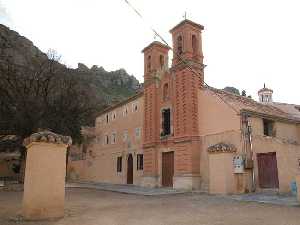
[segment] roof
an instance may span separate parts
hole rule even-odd
[[[97,117],[102,115],[103,114],[108,112],[114,110],[114,109],[124,105],[127,104],[127,103],[135,100],[143,95],[143,90],[140,91],[134,95],[129,97],[129,98],[126,99],[113,105],[106,108],[99,113]]]
[[[222,100],[226,101],[227,104],[231,106],[239,112],[247,112],[248,114],[255,115],[261,117],[265,117],[277,119],[292,122],[300,123],[300,106],[291,104],[279,103],[271,103],[267,104],[258,102],[250,98],[239,95],[212,87],[206,86],[204,90],[216,96],[219,96]],[[107,108],[100,112],[99,116],[103,114],[113,110],[134,100],[142,96],[143,94],[143,90],[138,93],[132,96],[127,99]]]
[[[269,92],[273,93],[273,90],[268,88],[264,88],[266,87],[263,88],[258,91],[258,93],[265,92]]]
[[[168,49],[169,51],[171,48],[169,46],[162,43],[158,41],[155,41],[151,43],[146,47],[142,50],[142,54],[143,53],[150,48],[154,46],[157,46]]]
[[[284,103],[272,102],[274,103],[268,103],[271,104],[285,112],[300,120],[300,105]]]
[[[279,119],[286,120],[293,122],[300,123],[300,117],[296,116],[292,113],[287,110],[283,110],[283,109],[273,104],[263,104],[256,101],[250,98],[238,95],[225,91],[211,87],[206,87],[205,90],[213,94],[218,96],[224,100],[228,104],[240,112],[248,112],[248,113],[253,115],[271,117]]]
[[[193,26],[198,29],[203,30],[204,28],[205,27],[192,21],[187,19],[186,19],[184,20],[178,24],[173,28],[170,30],[171,33],[176,29],[179,27],[184,25],[185,24],[189,24]]]

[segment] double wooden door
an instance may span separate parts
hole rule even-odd
[[[263,153],[257,154],[258,172],[259,184],[261,188],[279,188],[278,172],[277,165],[276,152],[272,152],[268,153]]]

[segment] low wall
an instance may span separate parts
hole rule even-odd
[[[201,154],[200,159],[200,166],[201,184],[201,188],[202,190],[206,190],[208,191],[210,175],[209,154],[207,150],[210,146],[214,145],[221,142],[225,143],[229,143],[233,145],[237,148],[237,153],[239,153],[242,151],[242,147],[241,134],[239,130],[231,130],[233,131],[228,131],[220,133],[204,136],[202,136]],[[231,164],[227,166],[232,166],[232,159],[231,161],[227,163],[231,163]]]

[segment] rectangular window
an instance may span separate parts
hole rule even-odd
[[[116,112],[113,112],[112,115],[112,120],[115,120],[116,118]]]
[[[163,109],[162,112],[162,131],[161,136],[166,136],[171,134],[171,117],[170,119],[171,114],[170,109]]]
[[[138,106],[137,102],[133,103],[132,104],[132,112],[136,112],[138,110]]]
[[[263,123],[264,135],[267,136],[275,136],[274,127],[274,121],[265,119],[263,119]]]
[[[127,106],[123,108],[123,117],[126,117],[128,113],[128,109]]]
[[[105,135],[105,143],[106,145],[109,144],[109,136],[107,135]]]
[[[109,116],[110,115],[106,114],[106,123],[110,122],[109,121]]]
[[[137,170],[143,170],[143,154],[137,154]]]
[[[111,139],[111,143],[114,144],[116,143],[116,133],[112,133]]]
[[[122,172],[122,157],[117,157],[117,172]]]
[[[141,128],[135,128],[135,134],[136,138],[140,138],[141,136]]]

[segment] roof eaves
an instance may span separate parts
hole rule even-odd
[[[247,109],[242,109],[240,110],[241,114],[243,113],[247,113],[249,115],[257,116],[257,117],[269,119],[273,119],[279,121],[285,122],[292,123],[300,124],[300,119],[296,118],[291,116],[292,117],[287,117],[272,115],[273,114],[262,113],[254,111]]]
[[[136,99],[142,96],[143,95],[143,91],[144,90],[140,91],[136,94],[124,100],[113,105],[106,108],[100,112],[97,116],[98,117],[104,114],[105,113],[106,113],[113,110],[114,109],[126,104],[127,103]]]

